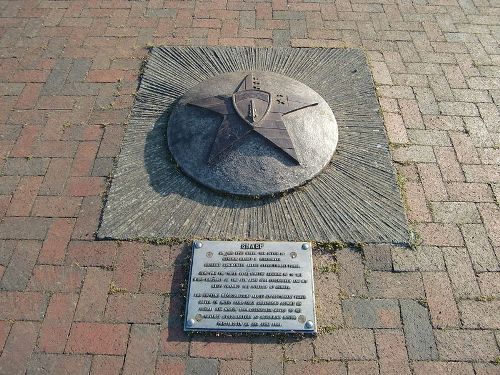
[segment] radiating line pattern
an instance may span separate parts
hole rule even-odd
[[[99,238],[131,239],[142,238],[160,238],[261,239],[291,241],[304,240],[379,243],[408,243],[407,222],[390,155],[372,79],[363,52],[354,49],[199,47],[160,47],[152,49],[136,98],[98,233]],[[179,97],[203,80],[227,72],[249,70],[271,71],[286,75],[304,83],[320,94],[333,109],[339,128],[339,141],[335,155],[325,171],[303,187],[280,197],[253,200],[221,195],[204,188],[180,172],[168,152],[166,133],[169,111]]]

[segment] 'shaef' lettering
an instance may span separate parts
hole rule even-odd
[[[242,243],[240,247],[242,249],[262,249],[264,245],[263,243]]]

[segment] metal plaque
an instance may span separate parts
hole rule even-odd
[[[311,244],[302,242],[248,242],[226,241],[194,241],[193,248],[184,331],[254,332],[316,333],[316,324]]]

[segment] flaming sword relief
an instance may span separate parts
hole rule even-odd
[[[305,99],[298,97],[292,97],[281,94],[275,94],[260,89],[260,81],[252,74],[248,74],[241,82],[234,93],[230,96],[220,95],[193,101],[188,104],[209,110],[223,116],[222,121],[212,146],[208,160],[209,165],[214,163],[220,155],[231,148],[251,132],[255,132],[284,152],[298,164],[300,163],[293,144],[282,118],[286,114],[309,107],[317,105],[317,102],[307,103]]]

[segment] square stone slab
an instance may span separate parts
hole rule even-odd
[[[307,240],[376,243],[408,243],[408,227],[371,74],[362,50],[352,49],[207,47],[159,47],[152,50],[141,80],[98,233],[97,237],[128,240],[144,238],[169,238],[190,239],[194,238],[254,240],[303,241]],[[170,111],[177,101],[185,92],[205,79],[221,74],[241,70],[267,70],[286,75],[307,85],[321,95],[331,107],[338,123],[339,137],[337,149],[330,163],[320,175],[299,189],[281,196],[262,199],[249,199],[219,194],[201,186],[182,173],[173,161],[167,146],[166,129]]]

